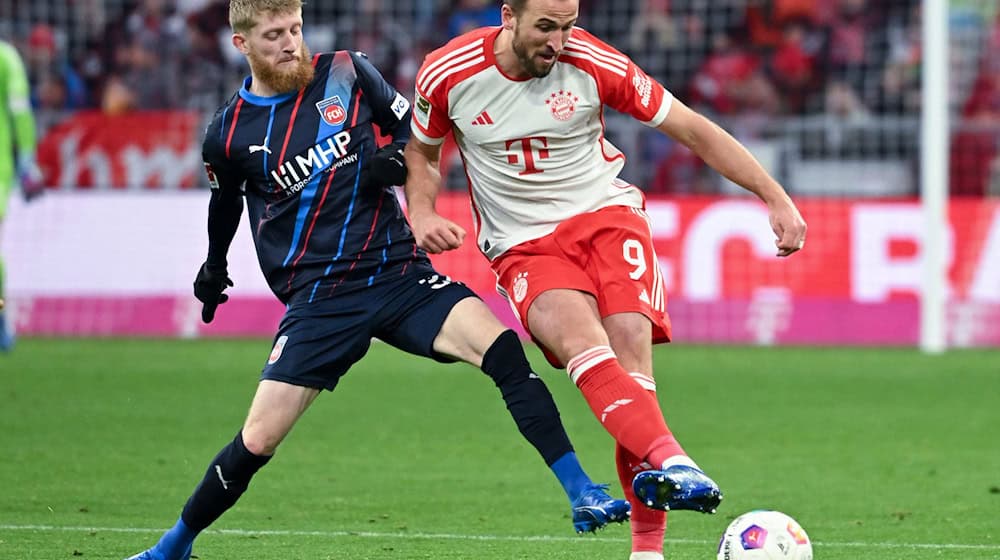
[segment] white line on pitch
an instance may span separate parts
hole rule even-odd
[[[284,536],[333,538],[344,537],[444,540],[495,541],[533,542],[574,542],[585,543],[597,541],[612,542],[626,542],[628,537],[614,538],[591,536],[562,536],[472,535],[441,533],[405,532],[273,530],[215,529],[209,529],[204,532],[210,534],[234,536]],[[925,543],[906,543],[826,542],[813,542],[816,546],[826,548],[846,548],[863,547],[897,549],[964,550],[1000,550],[1000,545],[985,544]],[[165,529],[110,527],[101,527],[0,524],[0,530],[15,531],[58,532],[94,532],[160,534]],[[667,538],[666,542],[682,544],[713,544],[717,542],[704,540]]]

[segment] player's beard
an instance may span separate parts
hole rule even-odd
[[[535,58],[529,54],[527,49],[516,36],[512,38],[512,49],[523,68],[529,75],[535,78],[542,78],[548,75],[554,66],[555,61],[547,66],[541,66],[535,63]]]
[[[311,58],[311,54],[306,44],[303,42],[300,48],[298,59],[291,68],[282,69],[259,57],[252,51],[247,54],[248,61],[252,70],[254,77],[279,94],[299,90],[308,85],[314,77],[315,72]]]

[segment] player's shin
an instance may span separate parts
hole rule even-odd
[[[181,521],[193,534],[190,538],[206,528],[227,510],[232,507],[247,488],[253,475],[270,460],[271,456],[258,456],[247,450],[240,432],[211,462],[203,478],[186,504],[182,512]],[[174,547],[188,546],[190,543],[177,542]]]
[[[578,387],[595,415],[613,438],[633,454],[657,465],[657,461],[676,455],[683,455],[683,450],[673,437],[664,420],[657,401],[634,379],[622,368],[610,346],[598,346],[585,351],[570,360],[567,365],[567,372]]]
[[[510,413],[523,437],[535,447],[548,466],[552,467],[571,500],[591,482],[577,462],[572,446],[561,422],[557,408],[548,389],[537,375],[532,371],[516,333],[506,329],[494,342],[484,355],[481,369],[493,379],[500,391]],[[559,468],[553,468],[558,462]]]

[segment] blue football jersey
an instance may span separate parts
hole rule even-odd
[[[283,303],[313,301],[372,285],[387,275],[398,276],[414,263],[429,263],[426,254],[418,249],[392,187],[365,185],[365,167],[377,148],[377,130],[390,136],[393,143],[404,144],[409,137],[410,105],[382,76],[362,54],[344,51],[314,56],[315,78],[303,90],[265,98],[249,93],[250,77],[234,97],[218,111],[206,131],[202,154],[214,193],[210,213],[235,206],[215,202],[245,196],[258,261],[271,289]],[[237,202],[236,221],[242,210]],[[221,251],[223,259],[229,243]]]

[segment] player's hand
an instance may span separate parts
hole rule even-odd
[[[194,282],[194,296],[203,303],[202,316],[203,323],[209,323],[213,320],[217,306],[229,300],[229,295],[224,293],[225,289],[234,285],[224,267],[221,269],[211,266],[206,262],[201,267]]]
[[[410,214],[411,225],[417,245],[429,253],[436,254],[459,248],[463,243],[466,232],[462,227],[434,212],[427,212],[416,215]]]
[[[771,226],[778,239],[775,241],[778,257],[786,257],[802,249],[806,239],[807,225],[793,202],[786,197],[776,203],[769,205],[769,217]]]
[[[387,186],[401,186],[405,184],[407,176],[407,170],[403,153],[403,145],[390,143],[377,150],[368,164],[366,184],[371,188],[383,188]]]
[[[29,202],[43,194],[45,189],[43,181],[43,176],[41,171],[33,159],[23,159],[17,163],[17,173],[21,191],[25,201]]]

